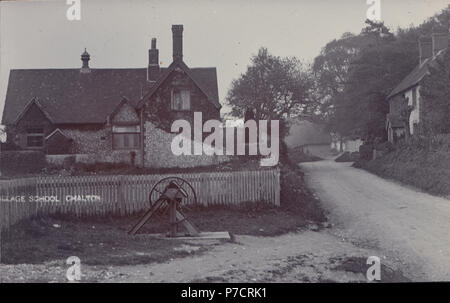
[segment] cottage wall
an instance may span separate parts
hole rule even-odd
[[[389,100],[389,113],[391,114],[400,116],[401,115],[401,111],[405,108],[406,104],[406,102],[405,97],[404,99],[402,95],[398,95]]]
[[[192,80],[187,74],[180,70],[179,71],[175,70],[165,81],[149,99],[144,105],[144,121],[151,121],[159,125],[166,130],[170,132],[170,127],[174,120],[183,119],[193,123],[194,112],[202,112],[203,121],[214,119],[220,119],[220,110],[215,107],[215,106]],[[191,107],[190,111],[176,111],[171,109],[171,102],[172,90],[178,88],[189,89],[190,93]]]
[[[158,128],[150,122],[145,122],[144,129],[145,129],[144,138],[144,147],[145,151],[144,156],[144,166],[157,168],[178,167],[182,168],[200,166],[206,166],[215,165],[220,163],[229,161],[230,157],[225,155],[221,156],[215,155],[211,156],[205,155],[192,155],[188,156],[184,155],[177,156],[172,153],[171,146],[172,141],[176,134],[170,134],[163,130]],[[193,141],[190,146],[193,146]]]
[[[421,100],[420,93],[420,87],[419,85],[416,89],[417,93],[417,100],[416,105],[413,109],[410,116],[409,122],[409,126],[411,134],[414,134],[415,130],[414,125],[415,124],[419,125],[420,121]],[[413,106],[413,89],[411,89],[406,92],[405,93],[405,97],[408,98],[408,104],[409,106]]]
[[[359,152],[359,148],[363,143],[364,142],[360,139],[357,139],[353,140],[345,140],[343,144],[343,148],[344,152]]]
[[[128,102],[124,102],[120,107],[113,117],[112,116],[111,123],[114,124],[133,124],[131,123],[139,124],[139,117],[135,109]]]
[[[92,127],[62,127],[60,128],[67,136],[73,140],[70,153],[74,154],[78,154],[77,159],[78,162],[93,163],[97,162],[118,163],[131,163],[132,156],[131,153],[135,152],[135,164],[140,165],[140,149],[126,150],[113,150],[112,145],[112,130],[111,126],[94,126]]]

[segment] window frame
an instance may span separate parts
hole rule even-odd
[[[171,91],[171,96],[170,109],[173,111],[183,112],[187,112],[191,111],[192,105],[191,99],[192,99],[191,91],[189,88],[185,88],[181,87],[182,88],[173,88]],[[176,108],[175,105],[175,94],[179,94],[181,99],[180,106],[180,108]],[[187,92],[188,98],[188,108],[184,108],[184,104],[183,93],[181,92]]]
[[[45,146],[45,130],[43,126],[27,126],[25,131],[26,133],[26,140],[25,145],[27,149],[43,149]],[[34,139],[36,138],[40,138],[41,140],[41,144],[39,145],[30,145],[28,140],[32,138]],[[40,131],[35,131],[35,130],[39,130]]]
[[[112,128],[111,133],[112,137],[111,140],[112,150],[136,150],[140,148],[141,146],[141,134],[140,125],[132,124],[134,125],[113,125]],[[125,142],[128,142],[128,144],[126,145],[129,145],[130,140],[129,142],[129,137],[126,136],[129,135],[134,135],[135,137],[136,138],[132,141],[137,143],[137,145],[130,146],[126,146],[125,147]],[[116,136],[123,136],[123,142],[122,147],[117,147],[117,144],[115,144],[116,140],[115,139]],[[125,137],[126,139],[127,137],[127,141],[125,141]],[[134,130],[131,129],[134,128]]]

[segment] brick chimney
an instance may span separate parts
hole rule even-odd
[[[432,38],[432,48],[433,56],[437,54],[440,51],[447,48],[449,43],[449,38],[448,29],[442,28],[438,28],[440,29],[433,29]]]
[[[89,73],[90,71],[89,64],[90,56],[88,52],[86,51],[86,47],[85,49],[81,56],[82,64],[82,66],[80,72],[83,73]]]
[[[182,38],[183,30],[183,25],[172,25],[173,41],[173,61],[182,60],[183,56],[183,36]]]
[[[419,44],[420,60],[420,64],[421,64],[427,59],[433,56],[432,38],[424,36],[421,36],[419,39]]]
[[[450,10],[450,6],[449,4],[448,8],[444,9],[442,13],[442,18],[440,21],[440,25],[436,25],[433,27],[432,36],[432,42],[433,56],[437,54],[440,51],[449,47],[449,28]]]
[[[156,81],[160,73],[159,58],[159,51],[156,47],[156,38],[152,38],[151,43],[151,48],[148,53],[149,55],[149,60],[147,74],[147,81],[154,82]]]

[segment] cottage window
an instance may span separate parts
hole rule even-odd
[[[140,144],[140,126],[113,126],[113,149],[117,150],[120,149],[135,149],[139,148]]]
[[[27,147],[32,148],[38,148],[43,147],[44,139],[44,128],[35,127],[33,128],[28,128],[27,131]]]
[[[190,97],[190,91],[186,89],[182,89],[180,90],[173,90],[172,92],[171,105],[171,109],[174,110],[181,111],[185,111],[190,110],[191,106]]]

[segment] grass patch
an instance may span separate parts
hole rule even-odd
[[[194,253],[202,253],[207,248],[201,247],[193,252],[176,249],[185,243],[181,241],[155,239],[145,235],[152,233],[164,233],[169,230],[168,215],[155,217],[142,228],[137,236],[130,236],[126,233],[140,218],[144,212],[125,217],[95,217],[79,219],[69,215],[33,219],[22,222],[12,227],[9,232],[2,237],[2,262],[8,264],[30,263],[35,264],[53,260],[64,260],[74,254],[83,260],[83,264],[94,265],[128,265],[167,261],[173,258],[184,257]],[[305,186],[302,173],[295,165],[281,165],[281,208],[264,203],[250,203],[232,207],[228,206],[198,207],[185,210],[186,215],[202,231],[228,231],[232,233],[259,236],[276,236],[302,228],[313,222],[320,223],[326,220],[318,201]]]
[[[356,167],[365,169],[380,176],[399,181],[406,184],[414,186],[427,192],[435,195],[444,196],[450,196],[450,135],[439,138],[441,140],[430,140],[430,142],[425,142],[422,140],[415,140],[411,142],[399,144],[390,152],[381,157],[371,161],[363,161],[356,163]]]
[[[66,218],[38,218],[26,221],[12,227],[8,233],[4,233],[2,247],[2,263],[9,264],[36,264],[56,260],[63,260],[73,255],[80,257],[83,263],[89,265],[128,265],[158,262],[163,262],[171,258],[183,257],[192,254],[187,251],[174,249],[183,244],[177,241],[164,240],[141,236],[133,237],[127,234],[129,217],[122,220],[105,219],[101,220],[78,220]],[[195,252],[201,252],[201,248]]]
[[[295,147],[297,148],[292,148],[288,150],[288,153],[289,161],[293,163],[316,162],[317,161],[323,160],[322,158],[309,154],[304,153],[302,147]]]

